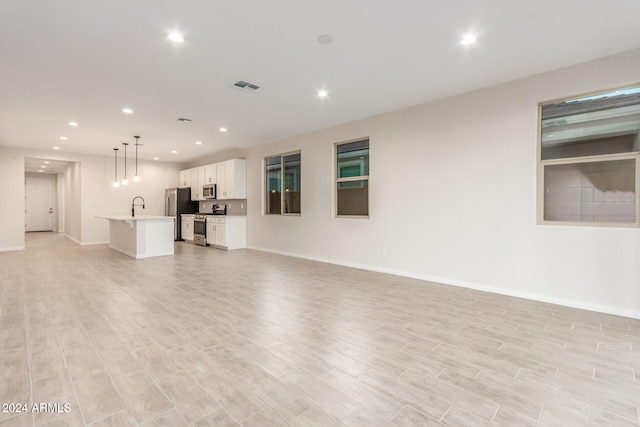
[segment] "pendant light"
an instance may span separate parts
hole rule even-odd
[[[114,188],[118,188],[120,184],[119,183],[117,177],[117,156],[118,148],[114,148],[113,151],[114,149],[114,177],[113,186]]]
[[[122,181],[122,185],[125,186],[129,184],[129,182],[127,178],[126,173],[127,155],[126,157],[128,143],[127,144],[126,142],[121,144],[124,145],[124,177]]]
[[[140,182],[140,177],[138,174],[138,152],[139,140],[140,136],[134,136],[135,140],[136,140],[135,145],[135,175],[133,179],[133,181],[137,183]]]

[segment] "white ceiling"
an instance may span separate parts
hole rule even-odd
[[[295,0],[174,1],[162,0],[59,1],[41,0],[1,0],[0,5],[0,145],[50,150],[55,145],[62,147],[57,154],[62,160],[66,151],[112,155],[112,149],[141,135],[140,158],[187,162],[228,149],[253,146],[358,119],[640,47],[640,0],[547,0],[527,1],[501,0],[399,0],[327,0],[315,2]],[[239,79],[261,86],[251,94],[230,88]],[[184,34],[185,42],[179,46],[165,38],[169,32],[176,30]],[[461,46],[459,40],[470,31],[479,39],[474,46]],[[316,38],[329,33],[335,40],[330,45],[319,44]],[[318,89],[327,89],[329,96],[323,99],[316,97]],[[128,117],[120,110],[130,106],[135,112]],[[182,116],[194,120],[189,125],[176,120]],[[80,123],[75,129],[67,125],[70,120]],[[225,134],[218,130],[222,125],[230,130]]]

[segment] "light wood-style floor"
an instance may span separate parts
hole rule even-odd
[[[228,252],[178,243],[175,256],[136,261],[102,246],[82,247],[54,233],[27,234],[27,251],[0,253],[0,401],[9,412],[0,412],[0,425],[194,426],[321,426],[542,425],[547,426],[640,425],[640,321],[249,250]],[[27,413],[17,413],[7,404],[27,404]]]

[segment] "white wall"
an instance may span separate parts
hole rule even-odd
[[[194,168],[195,167],[210,164],[221,162],[231,159],[240,158],[245,158],[247,150],[243,148],[233,148],[235,149],[230,149],[213,154],[213,155],[200,158],[196,161],[189,163],[184,166],[184,169]]]
[[[250,247],[513,295],[640,318],[640,229],[627,228],[536,226],[537,107],[540,102],[637,83],[640,55],[639,50],[581,65],[350,123],[251,149],[248,153],[248,243]],[[365,136],[370,136],[371,170],[370,220],[333,218],[333,143]],[[302,217],[263,216],[263,156],[302,149]]]
[[[65,210],[66,206],[64,202],[66,195],[66,180],[67,182],[66,171],[58,174],[56,183],[57,191],[56,190],[57,198],[55,204],[55,209],[57,213],[57,219],[56,230],[59,232],[65,232],[65,222],[66,214]]]
[[[177,186],[179,165],[171,163],[139,160],[138,167],[142,179],[141,183],[115,189],[111,185],[113,178],[113,158],[111,153],[100,156],[75,153],[63,153],[51,151],[28,150],[17,147],[0,147],[0,180],[6,184],[0,187],[0,250],[19,250],[24,248],[24,158],[28,157],[67,161],[71,162],[65,172],[64,182],[65,234],[82,245],[108,242],[108,222],[94,216],[109,214],[125,214],[130,213],[133,196],[140,195],[145,199],[147,209],[136,208],[138,213],[157,215],[164,215],[164,189]]]
[[[21,250],[24,248],[24,199],[25,195],[24,178],[24,157],[16,155],[12,150],[0,147],[0,189],[0,251]]]
[[[81,168],[82,166],[80,162],[72,162],[66,167],[65,178],[65,234],[69,237],[77,242],[82,242],[81,227],[81,216],[82,212],[81,205]]]

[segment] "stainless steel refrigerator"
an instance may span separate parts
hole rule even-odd
[[[199,210],[199,202],[195,201],[191,201],[191,192],[190,188],[171,188],[165,190],[165,215],[175,217],[174,226],[174,240],[178,241],[182,240],[181,233],[181,214],[197,213]]]

